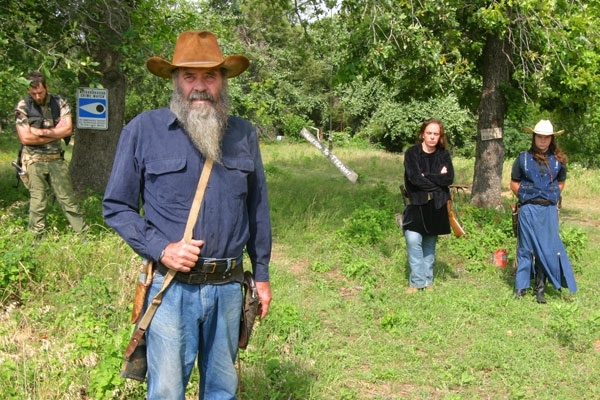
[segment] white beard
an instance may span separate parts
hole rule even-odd
[[[229,104],[226,85],[219,96],[216,100],[210,99],[212,103],[191,104],[192,98],[208,96],[204,93],[191,93],[188,99],[184,99],[180,91],[177,87],[173,91],[170,108],[173,113],[175,114],[196,147],[206,158],[210,158],[217,162],[221,162],[221,144],[225,131],[229,109]]]

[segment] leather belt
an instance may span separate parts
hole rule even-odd
[[[238,257],[234,258],[217,259],[211,258],[200,258],[195,267],[188,273],[178,271],[175,275],[173,279],[179,282],[190,284],[222,284],[234,281],[243,282],[243,254]],[[165,275],[168,271],[168,267],[164,266],[161,262],[157,262],[157,270],[161,275]]]
[[[525,202],[524,204],[544,205],[553,205],[554,203],[549,200],[543,199],[533,199]]]
[[[428,202],[432,200],[434,197],[432,192],[427,192],[427,200]],[[404,197],[405,206],[411,205],[411,202],[409,197]]]

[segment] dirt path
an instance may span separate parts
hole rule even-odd
[[[597,236],[597,228],[600,228],[600,210],[596,204],[592,207],[587,199],[568,199],[568,202],[563,203],[564,205],[561,211],[561,220],[580,227],[588,232],[586,233]]]

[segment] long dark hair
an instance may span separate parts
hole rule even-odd
[[[438,119],[434,118],[430,118],[422,123],[419,130],[418,143],[423,143],[425,130],[429,124],[435,124],[439,125],[440,129],[440,138],[435,148],[441,149],[445,149],[448,144],[443,123]]]
[[[556,142],[554,134],[552,136],[551,141],[549,146],[548,151],[555,156],[556,159],[564,165],[566,165],[568,161],[568,157],[560,148]],[[535,132],[532,136],[531,146],[529,150],[533,157],[537,162],[547,164],[547,159],[546,154],[537,147],[535,143]]]

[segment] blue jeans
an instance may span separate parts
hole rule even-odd
[[[435,259],[435,251],[437,239],[437,235],[422,235],[414,231],[406,230],[404,234],[406,240],[406,244],[408,257],[408,261],[410,268],[409,286],[419,288],[433,285],[433,267]]]
[[[236,282],[220,285],[191,285],[173,281],[164,294],[163,299],[146,333],[148,372],[148,387],[147,400],[184,400],[186,390],[196,358],[200,372],[199,400],[236,400],[238,379],[234,364],[237,357],[242,296],[241,285]],[[147,300],[153,299],[164,281],[164,276],[156,272]]]

